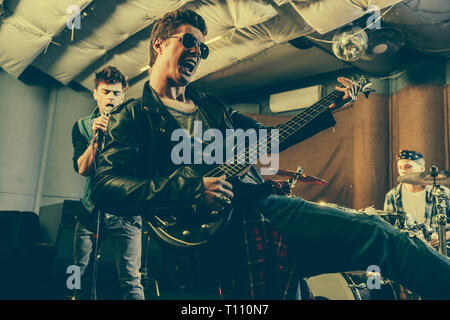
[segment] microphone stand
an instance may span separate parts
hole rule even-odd
[[[96,212],[96,231],[94,235],[93,236],[94,240],[94,244],[93,265],[92,276],[91,289],[90,300],[97,300],[96,289],[97,278],[98,268],[100,256],[99,257],[100,243],[99,245],[100,239],[100,228],[101,218],[103,217],[103,213],[99,210],[95,210]]]
[[[95,210],[96,218],[96,231],[93,236],[95,240],[94,247],[94,257],[92,275],[91,291],[90,300],[97,300],[96,292],[96,288],[98,268],[99,261],[100,241],[100,227],[101,223],[104,213],[101,211],[94,208],[93,213]],[[98,152],[97,154],[98,149],[95,148],[95,143],[98,143],[100,145],[103,134],[99,129],[94,134],[92,141],[93,156],[94,166],[94,174],[97,170],[97,160]],[[105,111],[105,116],[109,117],[112,109],[112,107],[107,107]]]
[[[100,240],[100,229],[101,221],[104,215],[103,212],[94,208],[93,212],[95,212],[96,217],[96,223],[95,234],[93,235],[94,241],[94,246],[93,265],[91,287],[90,300],[97,300],[96,288],[98,268],[99,262]],[[98,171],[97,170],[97,162],[96,164],[98,154],[97,152],[99,150],[95,148],[95,144],[99,139],[101,135],[101,131],[97,131],[92,141],[93,156],[94,164],[94,172]]]
[[[438,234],[438,238],[439,242],[438,251],[445,256],[447,256],[447,252],[446,233],[445,229],[447,221],[446,210],[446,202],[448,198],[445,191],[441,186],[436,184],[436,178],[438,174],[438,169],[436,166],[432,166],[431,171],[431,175],[433,178],[433,186],[430,194],[433,204],[433,210],[436,214],[436,221]]]

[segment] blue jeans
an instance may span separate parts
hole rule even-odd
[[[427,299],[450,299],[450,259],[445,257],[416,237],[411,237],[407,234],[398,230],[377,216],[371,216],[325,205],[321,205],[298,198],[272,195],[265,199],[258,201],[256,205],[262,213],[283,235],[289,247],[289,252],[294,255],[300,274],[305,277],[325,273],[332,273],[359,270],[366,270],[370,266],[375,265],[379,267],[383,277],[396,281]]]
[[[119,283],[123,293],[123,299],[144,300],[144,295],[143,288],[141,284],[141,276],[139,271],[141,264],[141,236],[142,224],[141,219],[127,218],[115,216],[109,216],[102,221],[102,225],[100,237],[100,243],[107,239],[110,241],[114,255],[114,259],[119,278]],[[74,252],[75,264],[80,267],[82,278],[82,287],[80,297],[87,298],[90,296],[90,272],[86,273],[86,270],[91,260],[92,252],[95,248],[95,242],[93,238],[93,233],[87,229],[81,224],[77,222],[75,236]]]

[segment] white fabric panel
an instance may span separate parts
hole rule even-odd
[[[226,34],[218,40],[210,44],[210,57],[200,65],[194,80],[196,80],[229,66],[253,57],[265,51],[278,43],[283,43],[287,41],[311,32],[311,28],[300,18],[296,24],[289,21],[285,22],[283,17],[276,15],[271,18],[261,23],[238,29],[232,29]]]
[[[275,45],[315,31],[325,33],[340,27],[365,14],[368,7],[375,6],[382,8],[401,2],[400,0],[97,0],[93,11],[88,10],[88,16],[81,20],[81,30],[75,30],[75,42],[63,43],[58,46],[50,42],[62,31],[70,33],[66,28],[66,24],[72,13],[66,9],[74,4],[84,10],[93,0],[16,0],[3,2],[6,9],[12,11],[12,15],[3,21],[0,31],[0,67],[17,78],[30,63],[65,84],[75,79],[90,88],[95,71],[106,64],[115,64],[130,78],[140,74],[148,61],[148,41],[142,41],[137,47],[127,48],[126,42],[129,37],[147,27],[166,12],[183,7],[193,9],[205,18],[208,28],[208,40],[211,48],[211,58],[202,63],[197,79],[222,69],[228,65],[232,68],[236,64],[255,56]],[[442,50],[447,47],[449,33],[445,28],[433,23],[448,20],[448,15],[442,14],[449,5],[449,0],[420,1],[414,0],[398,6],[387,15],[385,21],[401,28],[406,34],[410,45],[419,49]],[[67,34],[55,41],[68,38]],[[125,42],[118,51],[116,47]]]
[[[209,74],[217,71],[239,61],[263,51],[275,44],[273,41],[263,39],[250,41],[237,32],[235,32],[231,40],[231,44],[228,38],[224,37],[210,44],[210,56],[207,60],[202,61],[195,76],[194,81]]]
[[[186,8],[190,8],[196,11],[205,19],[208,29],[208,34],[207,39],[213,39],[219,36],[224,36],[225,46],[231,45],[227,40],[237,28],[241,28],[269,20],[277,14],[273,8],[262,1],[234,0],[227,0],[214,3],[202,1],[187,3]],[[113,58],[108,60],[104,65],[110,64],[120,66],[121,70],[130,78],[137,76],[141,72],[140,70],[148,64],[149,58],[148,48],[149,44],[148,41],[142,41],[138,47],[130,49],[126,53],[116,54]],[[223,56],[218,60],[213,58],[215,48],[210,44],[211,50],[211,57],[207,59],[216,61],[202,74],[207,74],[215,71],[227,64],[236,60],[237,57]],[[252,54],[260,50],[257,45],[250,45],[242,52],[248,55]],[[87,79],[83,79],[81,83],[91,89],[94,75]],[[97,53],[90,57],[92,62],[99,58],[102,54]],[[56,66],[59,69],[63,66]],[[236,51],[241,50],[236,47]],[[220,43],[217,47],[221,48]],[[68,79],[63,80],[68,82]]]
[[[305,22],[299,17],[297,22],[291,21],[286,21],[284,17],[278,15],[263,23],[239,30],[239,32],[243,37],[247,37],[249,39],[258,40],[265,39],[274,41],[276,43],[282,43],[291,40],[309,33],[313,32],[312,28]]]
[[[273,0],[273,2],[277,4],[278,6],[282,6],[281,5],[289,3],[293,1],[294,0]]]
[[[0,29],[0,66],[14,77],[18,77],[23,71],[49,44],[52,38],[64,28],[68,19],[72,15],[66,13],[67,6],[78,5],[81,9],[93,0],[48,0],[44,1],[28,0],[23,0],[18,2],[14,10],[13,15],[4,20]],[[5,2],[6,11],[9,9]]]
[[[200,1],[188,3],[186,7],[194,10],[204,17],[208,28],[207,42],[213,40],[209,44],[211,53],[207,61],[203,61],[197,74],[196,79],[204,75],[212,73],[230,64],[262,51],[276,42],[282,42],[305,33],[300,27],[294,24],[285,24],[272,7],[263,1],[223,0],[215,3]],[[120,54],[115,54],[113,58],[104,63],[103,66],[110,65],[117,65],[131,79],[143,71],[139,71],[149,63],[148,41],[141,41],[138,46]],[[80,79],[82,84],[88,88],[92,88],[94,74],[86,79]],[[240,31],[244,32],[240,37],[234,38],[234,34]],[[265,35],[258,40],[258,34]],[[62,68],[58,65],[57,69]]]
[[[371,6],[377,6],[381,9],[399,2],[402,0],[320,0],[318,1],[312,1],[307,4],[303,1],[296,1],[290,2],[291,4],[308,24],[312,26],[317,31],[322,34],[326,33],[347,24],[356,19],[357,19],[366,14],[366,9]]]
[[[148,65],[149,61],[149,55],[148,51],[149,41],[141,41],[138,46],[134,48],[129,50],[125,53],[120,54],[116,54],[110,59],[103,64],[97,69],[99,70],[108,65],[118,66],[123,74],[129,79],[131,79],[137,76],[142,73],[141,69]],[[94,86],[95,72],[91,72],[89,76],[83,79],[75,79],[88,89],[93,90]]]
[[[23,71],[39,54],[43,50],[47,47],[51,40],[51,35],[45,34],[38,30],[22,19],[13,16],[5,20],[0,29],[0,66],[11,75],[17,79]],[[25,32],[15,26],[16,25],[24,26],[31,30],[36,31],[36,34]],[[14,23],[14,25],[9,23],[9,22]]]
[[[269,5],[262,0],[219,0],[221,1],[209,2],[196,1],[197,2],[188,6],[190,8],[194,10],[204,18],[208,29],[208,39],[225,34],[231,29],[242,28],[261,23],[271,18],[278,13]]]
[[[72,12],[67,12],[67,9],[72,6],[77,6],[81,10],[87,6],[93,0],[47,0],[43,1],[35,0],[20,0],[14,10],[14,15],[23,19],[36,28],[52,35],[59,33],[73,14]]]
[[[65,47],[60,47],[54,46],[48,51],[46,55],[42,56],[36,61],[35,65],[51,75],[56,79],[64,84],[68,83],[84,70],[88,66],[99,59],[109,51],[114,48],[134,34],[151,24],[155,18],[158,18],[169,10],[178,9],[190,0],[154,1],[134,0],[118,3],[111,13],[107,12],[103,13],[108,15],[104,23],[84,32],[82,41],[75,42]],[[98,6],[96,11],[90,15],[100,20],[104,18],[102,15],[101,6]]]
[[[149,18],[154,19],[152,20],[162,17],[165,13],[182,7],[195,0],[150,0],[152,1],[146,0],[133,0],[127,1],[134,5],[138,11],[145,12]]]

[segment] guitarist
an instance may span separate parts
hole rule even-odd
[[[351,270],[366,270],[369,265],[379,265],[383,276],[400,282],[417,293],[430,298],[449,298],[450,274],[450,263],[426,245],[411,239],[375,217],[348,213],[342,210],[319,205],[296,197],[287,197],[271,194],[270,184],[264,182],[254,166],[239,180],[229,181],[224,177],[203,177],[186,166],[176,166],[171,159],[172,148],[171,133],[181,127],[192,133],[192,122],[201,121],[204,127],[220,129],[223,133],[227,128],[258,129],[264,126],[225,106],[219,99],[189,86],[201,61],[208,57],[209,49],[204,42],[207,31],[203,18],[191,10],[179,10],[169,13],[155,23],[151,34],[150,53],[150,78],[144,85],[142,98],[117,108],[112,112],[105,139],[105,147],[99,158],[99,167],[94,179],[93,199],[96,206],[111,213],[126,216],[140,211],[144,216],[159,207],[187,208],[194,205],[214,209],[223,209],[230,201],[236,209],[226,239],[214,242],[214,249],[198,253],[214,272],[210,280],[218,284],[222,297],[252,299],[293,298],[286,292],[295,287],[290,269],[302,277],[329,272],[341,272]],[[280,151],[334,125],[335,122],[329,109],[279,146]],[[338,78],[345,88],[336,88],[344,93],[342,98],[337,99],[330,107],[346,104],[355,98],[351,94],[353,85],[348,79]],[[417,261],[421,262],[423,268],[417,268]],[[410,270],[400,266],[416,266]],[[332,242],[333,250],[329,250]]]

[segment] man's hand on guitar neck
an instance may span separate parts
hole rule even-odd
[[[203,177],[204,193],[204,201],[206,206],[212,209],[219,210],[224,209],[224,206],[229,204],[230,200],[235,196],[232,191],[233,187],[232,184],[226,181],[226,176],[224,175],[220,177]]]
[[[350,79],[343,77],[338,77],[337,79],[340,83],[344,85],[344,87],[340,87],[336,86],[335,89],[339,91],[344,92],[344,96],[342,97],[342,101],[347,101],[350,97],[352,101],[356,100],[356,96],[354,94],[354,88],[356,85]],[[328,107],[331,109],[335,107],[337,103],[333,103]]]

